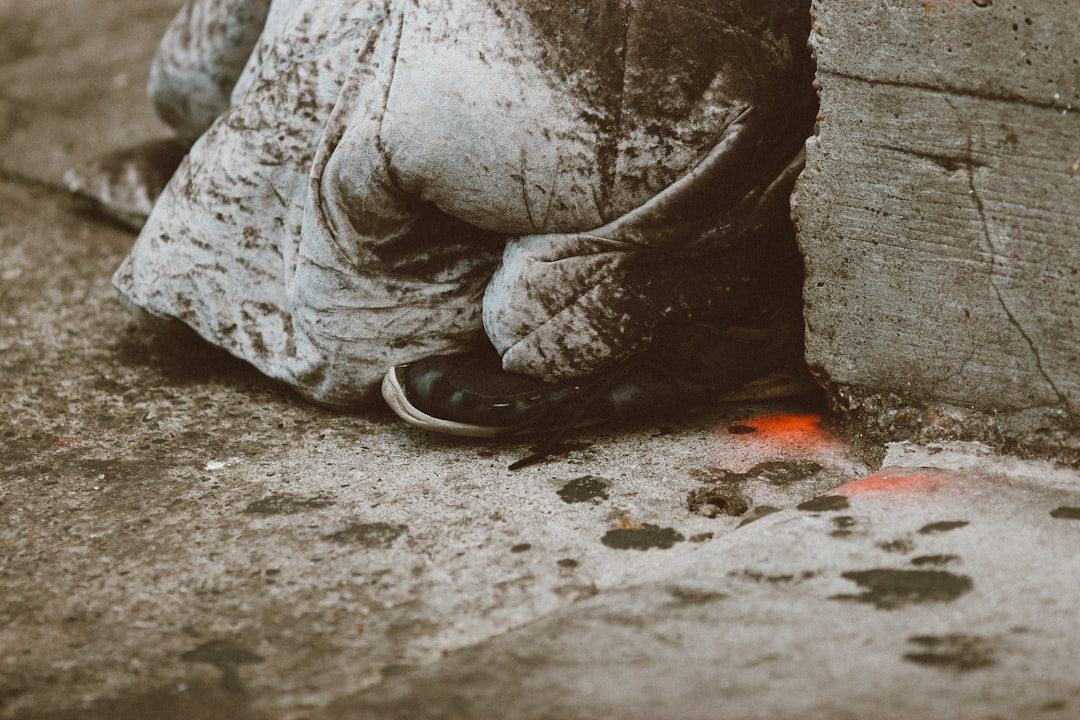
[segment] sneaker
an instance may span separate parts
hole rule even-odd
[[[485,438],[556,430],[565,418],[559,418],[558,408],[564,408],[585,386],[581,383],[553,384],[502,370],[499,355],[489,353],[432,356],[412,363],[395,366],[385,376],[382,385],[383,397],[394,412],[409,424],[425,429],[451,435]]]
[[[793,396],[818,389],[802,364],[801,317],[797,326],[775,320],[765,327],[749,328],[693,323],[666,330],[649,349],[605,373],[557,384],[507,372],[496,353],[435,356],[391,368],[382,384],[383,397],[398,416],[412,425],[440,433],[485,438],[562,431],[614,419],[624,420],[667,415],[717,402],[740,402]]]

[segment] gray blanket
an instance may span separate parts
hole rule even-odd
[[[113,279],[124,299],[147,316],[180,320],[204,337],[320,402],[343,407],[368,401],[388,366],[426,355],[472,348],[487,335],[510,370],[553,380],[600,370],[646,345],[658,324],[726,310],[744,278],[735,259],[766,228],[787,222],[787,199],[814,114],[806,2],[798,0],[584,0],[576,3],[523,0],[190,0],[164,37],[152,73],[152,96],[163,117],[194,144],[154,207],[131,253]]]

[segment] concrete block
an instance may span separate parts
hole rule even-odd
[[[807,260],[806,303],[808,361],[830,389],[834,401],[864,428],[884,435],[976,438],[1012,449],[1075,456],[1080,450],[1080,266],[1080,86],[1080,17],[1066,0],[1034,0],[1021,6],[987,0],[930,0],[926,2],[815,0],[812,44],[817,57],[821,102],[818,131],[808,144],[808,162],[793,201],[800,243]]]

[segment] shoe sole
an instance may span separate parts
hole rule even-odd
[[[397,416],[410,425],[429,431],[462,437],[489,438],[542,433],[541,429],[520,430],[494,426],[484,426],[453,421],[428,415],[411,404],[397,376],[396,368],[391,368],[384,377],[381,386],[382,395],[386,403]],[[791,397],[818,391],[819,387],[812,380],[787,372],[778,372],[754,380],[741,387],[720,396],[718,402],[731,403],[773,400]],[[597,424],[600,420],[581,423],[585,426]]]
[[[397,416],[407,423],[419,428],[439,433],[465,437],[482,438],[492,438],[512,434],[507,428],[462,423],[439,418],[426,414],[411,404],[397,376],[396,368],[391,368],[384,377],[381,386],[382,395],[386,403]]]

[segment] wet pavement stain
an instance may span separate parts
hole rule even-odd
[[[367,523],[355,522],[340,530],[325,536],[324,539],[342,543],[356,544],[366,548],[377,549],[385,549],[390,547],[394,541],[409,529],[406,525],[393,524],[382,522]]]
[[[763,505],[754,508],[748,517],[745,518],[737,527],[741,528],[764,517],[780,511],[781,509],[773,506]]]
[[[904,538],[883,542],[877,544],[878,547],[886,552],[893,553],[904,554],[915,550],[915,544],[910,540]]]
[[[917,566],[932,565],[937,566],[944,565],[960,560],[959,555],[949,554],[939,554],[935,555],[927,555],[915,557],[910,560],[911,564]]]
[[[309,497],[305,497],[288,494],[277,494],[249,503],[243,513],[259,515],[286,515],[299,513],[308,510],[326,508],[335,504],[328,497],[319,495]]]
[[[688,492],[687,498],[687,507],[690,512],[711,518],[723,515],[730,516],[740,516],[748,511],[748,502],[730,488],[716,488],[706,487]]]
[[[916,664],[963,672],[997,665],[992,644],[982,637],[959,634],[949,634],[940,636],[929,635],[909,637],[908,642],[920,647],[919,651],[904,654],[903,659]]]
[[[728,597],[725,593],[678,586],[670,586],[666,588],[667,593],[672,597],[672,601],[668,605],[681,607],[703,605],[718,601]]]
[[[510,552],[516,554],[526,552],[532,549],[532,545],[529,543],[522,543],[514,545],[510,548]]]
[[[964,527],[968,525],[969,521],[942,521],[938,522],[930,523],[917,530],[921,534],[931,534],[935,533],[946,532]]]
[[[878,609],[895,609],[911,604],[950,602],[973,590],[973,583],[970,577],[937,570],[913,570],[874,569],[870,570],[845,572],[841,575],[864,589],[859,595],[845,594],[829,596],[834,600],[862,602],[874,605]]]
[[[624,550],[624,549],[645,550],[654,548],[659,549],[669,549],[677,543],[685,540],[684,536],[671,528],[661,528],[655,525],[645,523],[638,527],[612,529],[607,532],[600,541],[609,548]]]
[[[242,693],[226,692],[216,683],[196,681],[179,685],[173,684],[140,692],[97,700],[89,707],[78,707],[16,717],[35,720],[148,720],[193,720],[265,720],[265,714],[250,708],[250,698]]]
[[[221,687],[228,692],[235,693],[243,692],[243,688],[239,678],[238,669],[240,665],[262,663],[264,658],[241,647],[232,641],[225,639],[219,639],[206,642],[180,656],[181,661],[192,663],[202,663],[211,665],[221,672]]]
[[[797,505],[795,509],[806,512],[824,512],[837,511],[849,508],[850,504],[846,497],[837,495],[831,495],[817,497]]]
[[[88,479],[106,482],[112,481],[121,482],[140,480],[149,480],[161,477],[164,468],[162,463],[152,460],[83,459],[78,462],[76,466],[81,474]]]
[[[850,516],[838,516],[831,519],[835,529],[828,534],[833,537],[846,537],[854,534],[852,529],[856,524],[856,520]]]
[[[1080,507],[1076,507],[1062,506],[1050,512],[1051,517],[1058,519],[1063,519],[1080,520]]]
[[[782,584],[795,583],[811,579],[817,576],[817,572],[809,570],[803,571],[799,574],[791,573],[786,573],[770,575],[751,569],[746,569],[740,572],[735,571],[729,572],[729,577],[741,577],[756,582],[767,582],[773,584]]]
[[[566,503],[573,503],[590,502],[596,500],[605,500],[609,497],[607,491],[611,484],[609,480],[591,475],[586,475],[568,481],[557,491],[557,495]]]
[[[738,472],[712,467],[708,467],[697,470],[694,474],[704,482],[715,482],[734,483],[748,481],[763,481],[775,486],[783,486],[809,478],[821,471],[823,466],[815,462],[800,462],[770,461],[756,464],[745,472]]]

